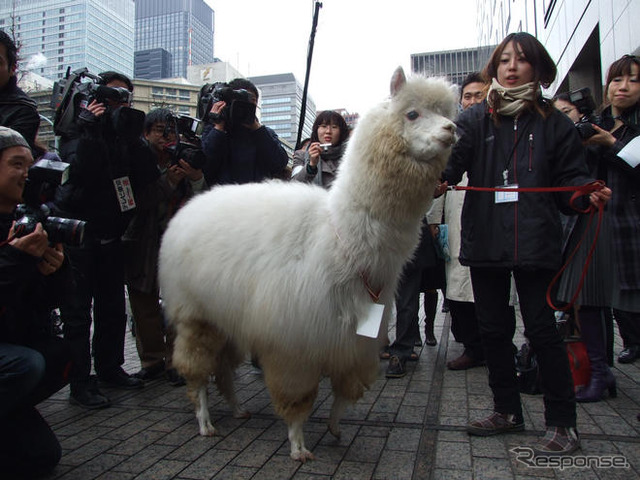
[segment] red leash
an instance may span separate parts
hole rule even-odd
[[[552,280],[547,289],[546,296],[547,303],[553,310],[567,311],[573,306],[583,286],[587,270],[592,258],[600,231],[604,211],[604,207],[601,202],[597,208],[598,212],[598,221],[593,241],[588,253],[580,278],[577,288],[569,303],[563,307],[559,307],[554,304],[551,298],[551,291],[553,287],[559,279],[562,273],[567,267],[579,249],[592,223],[596,208],[591,204],[585,209],[578,208],[575,204],[576,200],[580,197],[600,190],[605,187],[605,182],[598,180],[588,184],[579,186],[555,187],[529,187],[517,188],[454,186],[449,188],[457,191],[462,190],[493,192],[499,191],[512,192],[555,192],[572,191],[574,192],[569,202],[571,207],[579,213],[588,213],[589,217],[587,225],[578,243],[567,259],[565,263]]]

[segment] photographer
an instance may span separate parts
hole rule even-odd
[[[178,126],[179,118],[170,109],[158,108],[147,113],[144,125],[144,137],[157,163],[160,177],[139,195],[137,211],[124,235],[126,280],[131,308],[136,327],[136,344],[142,368],[134,375],[141,380],[150,380],[158,377],[164,373],[168,381],[175,386],[183,385],[184,381],[172,366],[173,341],[175,334],[171,328],[165,324],[161,307],[157,274],[158,255],[162,236],[171,217],[192,196],[206,188],[203,173],[198,164],[189,164],[203,154],[195,146],[176,148],[180,145],[191,145],[186,143],[176,143],[181,133]]]
[[[50,470],[57,464],[61,456],[61,448],[54,434],[34,407],[67,384],[65,373],[69,366],[71,355],[70,346],[62,339],[54,335],[51,314],[68,283],[69,268],[65,265],[62,244],[50,246],[47,233],[39,222],[32,232],[21,236],[15,234],[14,215],[16,205],[21,201],[28,172],[33,160],[29,145],[19,132],[0,126],[0,234],[4,240],[0,245],[0,420],[2,434],[0,438],[0,463],[3,475],[13,478],[20,477],[33,478]]]
[[[61,216],[87,221],[83,245],[66,249],[73,268],[74,283],[61,308],[64,335],[73,345],[75,366],[71,373],[71,402],[90,409],[107,407],[111,402],[98,389],[95,379],[91,377],[91,348],[93,344],[94,367],[99,380],[108,386],[131,389],[144,387],[143,381],[131,376],[123,370],[126,321],[124,286],[124,257],[121,238],[135,211],[138,193],[158,177],[156,163],[140,138],[145,113],[129,108],[133,85],[127,77],[115,72],[105,72],[100,74],[100,94],[88,99],[87,107],[81,111],[77,119],[79,137],[65,140],[61,150],[62,159],[70,164],[69,180],[56,191],[55,204]],[[94,324],[93,343],[90,338],[92,320]]]
[[[0,125],[12,128],[21,134],[27,141],[32,150],[39,126],[40,120],[37,110],[36,102],[18,87],[16,74],[17,64],[17,47],[9,35],[4,31],[0,30]]]
[[[287,165],[288,157],[275,132],[258,121],[254,112],[258,101],[258,90],[250,81],[240,78],[230,81],[227,88],[221,89],[223,99],[218,99],[215,89],[213,93],[214,102],[211,107],[211,111],[207,116],[212,124],[205,126],[202,138],[202,147],[208,159],[204,169],[205,179],[208,185],[223,184],[241,184],[260,181],[280,175]]]

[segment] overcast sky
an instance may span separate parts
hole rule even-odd
[[[476,47],[476,0],[397,0],[389,1],[353,0],[323,0],[320,10],[309,80],[309,93],[319,110],[342,108],[361,114],[388,96],[390,79],[396,66],[402,66],[408,75],[410,71],[410,54],[450,49]],[[308,47],[311,32],[314,2],[310,0],[204,0],[215,10],[215,56],[237,68],[245,76],[256,76],[291,72],[304,85]]]

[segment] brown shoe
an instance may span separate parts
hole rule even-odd
[[[524,430],[524,420],[516,418],[515,414],[507,414],[495,412],[483,419],[475,420],[471,422],[467,425],[467,432],[472,435],[483,436],[488,436],[510,432],[519,432]]]
[[[482,366],[486,363],[480,360],[476,360],[468,354],[464,353],[462,355],[455,359],[447,363],[447,368],[451,370],[464,370],[476,367]]]
[[[580,440],[577,432],[575,428],[567,427],[547,427],[545,435],[533,448],[536,455],[548,456],[551,455],[566,455],[572,453],[580,447]]]

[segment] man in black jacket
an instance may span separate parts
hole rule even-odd
[[[69,289],[61,309],[64,337],[72,343],[74,350],[74,368],[71,373],[71,402],[89,409],[109,407],[111,401],[100,392],[95,378],[91,376],[92,352],[96,376],[106,386],[129,389],[144,387],[143,381],[123,371],[126,318],[124,287],[124,255],[121,238],[136,209],[136,194],[159,176],[155,161],[141,139],[144,114],[128,107],[133,86],[129,78],[117,72],[100,73],[101,85],[109,87],[103,97],[92,98],[77,120],[80,137],[64,141],[61,151],[62,159],[70,164],[69,180],[56,191],[55,205],[61,216],[87,221],[83,245],[66,248],[73,269],[74,287]],[[91,325],[95,325],[91,342]]]
[[[9,127],[20,133],[27,141],[31,149],[33,149],[40,121],[36,102],[21,90],[17,85],[16,71],[17,63],[17,48],[10,36],[0,29],[0,125]]]
[[[52,469],[61,458],[61,448],[54,434],[34,406],[67,384],[66,373],[70,367],[71,349],[66,342],[53,334],[51,311],[56,307],[69,280],[68,269],[61,244],[50,246],[47,233],[40,222],[31,233],[16,236],[13,224],[15,207],[21,200],[29,168],[33,161],[29,145],[19,133],[6,127],[0,127],[0,237],[5,240],[0,243],[0,426],[0,462],[2,473],[10,478],[31,478]]]

